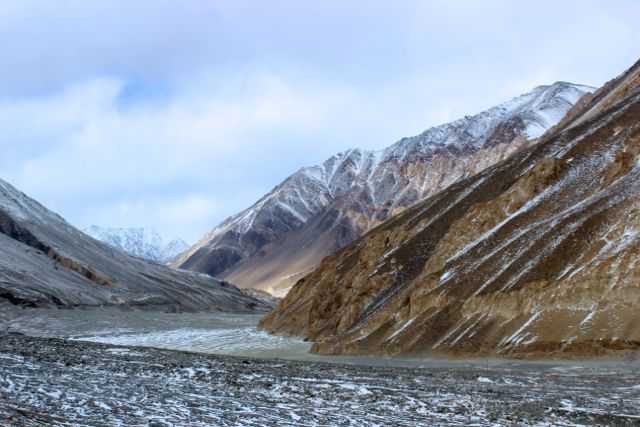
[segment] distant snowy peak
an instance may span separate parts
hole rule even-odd
[[[173,260],[180,254],[188,249],[189,245],[181,239],[178,239],[165,243],[159,233],[153,229],[140,227],[136,228],[126,228],[104,227],[94,225],[82,231],[94,238],[121,250],[131,255],[141,258],[161,263],[167,263]]]
[[[188,250],[190,247],[190,245],[182,239],[174,239],[165,244],[162,249],[160,253],[160,258],[163,263],[168,263],[174,260],[181,254]]]

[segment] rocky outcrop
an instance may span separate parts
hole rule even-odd
[[[474,175],[528,145],[528,140],[540,136],[543,131],[556,124],[580,97],[592,88],[561,82],[548,86],[541,86],[526,94],[474,116],[468,116],[454,122],[432,128],[415,137],[404,138],[386,149],[374,152],[355,149],[334,156],[320,165],[301,169],[248,209],[228,219],[209,233],[172,265],[221,277],[243,287],[255,287],[265,289],[277,295],[284,295],[294,283],[317,266],[322,258],[343,247],[383,221],[419,201],[444,189],[460,179]]]
[[[128,255],[90,237],[71,226],[62,218],[0,179],[0,300],[16,305],[33,307],[50,306],[66,307],[110,305],[151,309],[174,310],[217,310],[246,312],[267,311],[271,305],[243,293],[234,286],[221,282],[206,275],[185,271],[178,271]]]
[[[333,354],[356,353],[398,354],[425,353],[526,356],[573,355],[589,356],[640,348],[640,315],[636,309],[640,301],[640,63],[580,103],[536,144],[473,177],[468,178],[395,216],[336,254],[325,259],[317,270],[300,280],[274,312],[263,319],[262,326],[272,333],[302,335],[316,342],[312,351]]]

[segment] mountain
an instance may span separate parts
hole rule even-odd
[[[324,257],[343,247],[386,219],[463,178],[474,175],[529,144],[528,139],[539,137],[545,130],[556,124],[584,93],[593,88],[562,82],[538,87],[532,91],[474,116],[468,116],[450,123],[431,128],[419,135],[401,140],[381,151],[350,150],[333,156],[321,165],[303,168],[292,175],[248,209],[227,219],[176,260],[174,266],[222,277],[240,286],[265,289],[276,295],[283,295],[296,281],[315,268]]]
[[[316,342],[312,350],[321,353],[368,353],[387,354],[438,353],[471,355],[546,356],[553,355],[590,356],[640,348],[640,192],[640,61],[627,72],[581,100],[556,127],[547,132],[536,145],[526,148],[479,174],[463,180],[394,217],[334,255],[326,258],[318,269],[298,282],[276,309],[261,322],[269,332],[300,335]]]
[[[160,261],[164,264],[168,264],[172,262],[176,259],[183,253],[187,251],[191,247],[188,243],[182,239],[178,238],[179,239],[174,239],[163,245],[160,252]]]
[[[189,249],[189,245],[181,239],[176,239],[166,243],[157,231],[149,228],[125,228],[103,227],[94,225],[82,231],[87,234],[116,248],[124,251],[131,255],[141,258],[165,264],[174,260],[182,253]]]
[[[34,307],[49,306],[67,307],[108,305],[168,310],[214,310],[248,312],[264,311],[270,307],[264,302],[248,296],[235,287],[202,274],[185,271],[179,271],[134,257],[92,238],[73,227],[62,218],[4,181],[0,179],[0,299],[17,305]]]

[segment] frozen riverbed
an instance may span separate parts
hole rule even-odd
[[[295,337],[273,336],[257,329],[260,315],[243,315],[224,313],[163,313],[143,311],[124,311],[111,309],[59,310],[25,309],[17,310],[2,324],[0,318],[0,329],[40,337],[53,337],[125,346],[141,346],[193,352],[259,358],[276,358],[290,360],[323,362],[375,366],[416,367],[497,367],[538,366],[572,370],[583,366],[616,367],[621,363],[615,362],[584,363],[580,362],[527,362],[511,360],[451,360],[440,358],[394,358],[351,356],[322,356],[309,353],[311,344]]]
[[[144,311],[125,311],[109,308],[86,310],[23,310],[15,313],[11,321],[6,323],[8,330],[32,336],[47,337],[55,337],[128,346],[142,346],[216,354],[271,358],[276,357],[304,358],[311,345],[297,338],[273,336],[257,329],[260,315],[242,315],[227,313],[167,313]]]

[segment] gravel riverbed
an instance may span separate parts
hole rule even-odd
[[[111,425],[144,426],[427,426],[552,425],[640,425],[640,376],[634,368],[554,365],[505,367],[425,368],[375,367],[221,356],[137,347],[125,347],[52,338],[37,338],[14,334],[0,335],[0,425],[13,426],[100,426]]]

